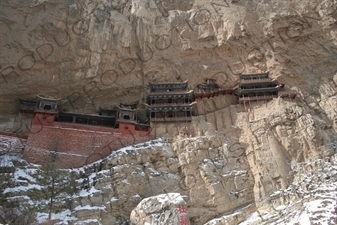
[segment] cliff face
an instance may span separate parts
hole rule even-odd
[[[185,200],[188,206],[188,212],[191,224],[203,224],[215,217],[221,218],[208,224],[236,224],[243,221],[253,212],[257,212],[261,215],[271,213],[273,218],[264,217],[258,218],[256,224],[269,223],[282,218],[282,214],[275,209],[281,206],[288,205],[284,215],[305,207],[301,201],[303,196],[307,196],[308,201],[320,200],[321,196],[316,194],[318,188],[328,188],[334,185],[337,178],[334,170],[335,164],[335,132],[331,126],[326,126],[329,122],[316,113],[302,102],[294,102],[277,99],[270,102],[257,104],[249,112],[245,111],[243,106],[230,106],[199,117],[192,121],[190,126],[180,130],[174,139],[170,141],[161,140],[162,146],[154,144],[147,147],[138,147],[136,152],[132,148],[120,153],[114,154],[102,162],[103,169],[110,169],[112,178],[107,176],[97,183],[105,183],[113,182],[114,198],[113,208],[128,203],[134,194],[141,196],[140,199],[160,194],[172,192],[178,192],[186,196]],[[233,124],[223,124],[219,120],[223,115],[223,121],[231,121],[229,114],[236,115],[232,117]],[[198,136],[191,134],[198,126],[200,132]],[[329,198],[334,199],[333,188],[327,194]],[[124,205],[124,211],[130,211],[134,206]],[[333,199],[328,205],[334,207]],[[332,220],[337,216],[332,212]],[[305,167],[309,170],[304,174]],[[221,219],[222,214],[226,216]]]
[[[251,213],[256,212],[254,223],[286,222],[297,209],[309,206],[300,199],[321,200],[317,187],[326,187],[326,193],[335,193],[336,175],[336,150],[337,114],[336,110],[337,78],[336,69],[337,47],[337,2],[332,0],[312,1],[307,0],[279,1],[274,0],[228,1],[216,1],[212,3],[201,0],[119,0],[81,1],[36,0],[32,1],[1,1],[0,14],[0,71],[1,99],[0,130],[12,131],[29,129],[19,121],[32,119],[17,115],[17,98],[28,98],[40,94],[62,98],[63,107],[70,111],[90,113],[101,107],[110,108],[121,103],[144,103],[149,82],[189,80],[191,90],[205,78],[214,77],[224,86],[233,87],[241,74],[269,71],[270,77],[282,80],[287,87],[297,92],[296,100],[276,99],[271,101],[237,105],[232,97],[219,96],[215,98],[200,100],[197,104],[199,115],[189,124],[169,124],[153,127],[154,135],[165,139],[117,152],[101,162],[86,169],[88,174],[96,170],[101,171],[88,176],[89,184],[95,191],[85,192],[73,199],[71,213],[79,221],[94,219],[103,224],[121,224],[130,218],[130,213],[142,199],[171,192],[183,194],[191,224],[236,224],[248,218]],[[332,199],[323,204],[335,207]],[[332,219],[336,218],[336,213],[331,210]]]
[[[149,82],[190,80],[190,89],[207,77],[215,77],[221,83],[231,87],[238,78],[238,74],[266,71],[270,71],[271,77],[283,79],[289,87],[298,91],[300,97],[310,101],[312,97],[320,97],[320,86],[324,84],[324,79],[331,80],[336,71],[334,62],[336,58],[336,4],[334,0],[314,1],[232,1],[220,1],[212,3],[199,0],[180,1],[162,0],[123,0],[77,1],[38,0],[34,1],[1,1],[1,50],[1,114],[12,114],[17,111],[16,104],[17,98],[34,98],[37,93],[62,98],[65,108],[73,111],[90,112],[102,107],[110,107],[119,103],[144,102]]]

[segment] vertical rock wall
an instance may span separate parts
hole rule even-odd
[[[39,94],[62,98],[64,106],[67,110],[82,112],[94,112],[100,107],[108,107],[121,103],[144,102],[149,82],[189,80],[192,89],[206,77],[216,78],[222,84],[229,87],[235,83],[239,74],[266,71],[270,71],[271,77],[283,79],[289,87],[297,90],[302,98],[320,94],[318,85],[323,84],[322,75],[330,81],[336,72],[334,61],[336,54],[336,33],[335,29],[336,5],[334,0],[314,1],[279,1],[263,2],[255,0],[247,2],[243,1],[206,2],[199,0],[184,1],[136,0],[92,0],[80,1],[76,0],[62,1],[52,0],[32,1],[1,1],[1,53],[0,57],[1,115],[6,118],[17,111],[16,99],[20,97],[34,97]]]

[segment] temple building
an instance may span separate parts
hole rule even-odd
[[[193,90],[187,90],[188,82],[186,81],[184,82],[161,83],[157,84],[150,84],[150,92],[148,96],[148,104],[147,106],[150,113],[150,122],[178,122],[191,121],[194,110],[194,97]]]
[[[105,116],[114,117],[115,119],[117,111],[113,109],[107,109],[99,108],[99,111],[98,112],[100,116]]]
[[[60,99],[56,99],[43,97],[41,96],[37,96],[37,101],[35,109],[35,113],[43,113],[54,114],[58,114],[60,111]]]
[[[35,114],[29,133],[23,154],[25,159],[29,162],[44,165],[50,163],[56,163],[59,168],[76,168],[85,165],[103,158],[109,155],[113,151],[131,145],[147,141],[149,140],[151,130],[149,124],[144,123],[137,116],[137,110],[136,106],[124,105],[110,109],[99,109],[99,114],[88,114],[69,112],[61,110],[61,100],[38,96],[33,111]],[[32,111],[32,106],[34,101],[26,100],[22,100],[20,107],[21,111]]]
[[[234,94],[238,96],[239,100],[239,103],[253,101],[266,100],[275,98],[280,97],[287,97],[294,98],[297,94],[293,91],[283,91],[284,83],[278,81],[274,79],[270,79],[268,73],[260,73],[262,74],[257,74],[241,75],[241,80],[239,84],[234,89]]]
[[[118,110],[117,123],[126,123],[124,122],[131,123],[137,123],[136,116],[136,110],[134,109],[123,108],[119,107]]]
[[[205,82],[197,85],[194,91],[194,99],[211,98],[219,95],[232,94],[233,90],[232,88],[227,88],[223,87],[217,83],[217,80],[213,78],[205,78]]]
[[[57,121],[60,122],[70,123],[83,124],[97,126],[111,127],[114,128],[116,119],[115,118],[115,114],[110,113],[109,115],[95,115],[85,114],[66,112],[61,112],[58,117]]]
[[[22,113],[34,113],[36,105],[36,100],[31,100],[19,99],[19,112]]]
[[[45,126],[53,126],[53,122],[57,119],[61,110],[61,106],[60,103],[61,99],[56,99],[52,98],[44,97],[38,95],[37,98],[36,102],[35,111],[34,109],[35,115],[34,124],[39,124]]]

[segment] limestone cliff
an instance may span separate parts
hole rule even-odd
[[[180,1],[174,0],[91,0],[82,1],[34,0],[29,1],[1,1],[1,35],[0,57],[1,89],[1,115],[5,116],[17,112],[16,98],[34,98],[37,93],[62,98],[65,109],[74,111],[91,112],[101,107],[110,107],[119,103],[143,102],[149,82],[189,80],[191,89],[206,77],[213,77],[226,86],[232,86],[241,73],[269,71],[272,77],[282,79],[289,87],[298,91],[300,97],[309,101],[316,99],[321,95],[320,88],[327,80],[331,80],[336,71],[334,62],[336,58],[336,2],[332,0],[314,1],[263,1],[259,0],[245,1],[215,1],[211,3],[199,0]]]
[[[191,224],[250,224],[289,223],[295,210],[308,208],[310,201],[326,199],[323,203],[331,212],[327,222],[336,223],[336,179],[337,85],[336,63],[337,53],[337,2],[333,0],[312,1],[306,0],[281,1],[277,0],[225,1],[179,0],[54,0],[0,1],[0,83],[1,87],[0,112],[0,131],[28,133],[31,117],[17,114],[17,98],[33,98],[38,94],[62,98],[63,107],[69,111],[91,113],[97,111],[99,107],[110,108],[121,103],[144,103],[149,82],[189,80],[191,90],[206,77],[216,78],[220,84],[231,88],[237,81],[240,74],[270,71],[270,77],[282,80],[287,87],[298,92],[295,100],[283,99],[239,105],[233,96],[221,96],[196,102],[199,114],[189,123],[157,125],[153,129],[154,141],[133,147],[127,147],[113,154],[104,160],[77,171],[79,183],[86,184],[79,195],[70,202],[69,223],[122,224],[129,221],[131,211],[145,198],[167,193],[180,193],[185,199]],[[23,182],[18,179],[17,185],[34,184],[33,179]]]

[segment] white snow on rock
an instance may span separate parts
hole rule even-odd
[[[249,211],[246,215],[244,210],[235,212],[232,214],[211,220],[207,224],[219,225],[235,216],[244,218],[240,225],[253,225],[272,224],[295,225],[318,224],[326,225],[337,224],[337,155],[330,157],[331,162],[320,159],[313,162],[297,163],[293,169],[296,173],[295,177],[291,185],[286,189],[276,191],[269,197],[278,198],[286,196],[288,201],[281,204],[277,204],[273,205],[274,209],[263,213]],[[130,219],[132,223],[136,225],[153,224],[159,224],[163,225],[167,224],[189,224],[188,209],[182,196],[178,193],[167,193],[143,199],[131,213]],[[78,200],[72,211],[66,210],[59,213],[53,213],[52,218],[56,225],[70,224],[102,224],[101,220],[93,217],[101,215],[99,213],[109,211],[107,206],[97,204],[88,205],[89,199],[98,195],[104,194],[103,191],[93,185],[94,181],[106,176],[110,176],[110,169],[92,172],[88,177],[77,179],[80,189],[74,199],[83,199],[82,204]],[[26,202],[30,202],[28,197],[24,193],[33,188],[40,189],[33,176],[39,168],[32,165],[17,168],[13,174],[13,178],[16,182],[16,185],[6,189],[4,193],[12,193],[14,198],[21,198]],[[124,154],[130,154],[130,150],[136,154],[145,148],[159,148],[165,150],[165,144],[162,139],[158,139],[144,143],[126,147],[112,153],[109,157],[112,158],[118,157]],[[6,163],[0,165],[9,165],[14,160],[22,160],[18,156],[6,154],[2,156]],[[38,213],[37,218],[39,224],[48,220],[48,213]],[[91,164],[85,167],[72,170],[73,173],[84,174],[89,167],[102,161]],[[116,196],[110,195],[106,204],[118,203],[120,196]],[[149,166],[150,175],[154,176],[161,175],[158,171]],[[132,176],[145,176],[144,172],[135,170],[131,172]],[[135,194],[129,198],[135,201],[142,198],[139,194]],[[238,170],[233,170],[230,174],[237,175],[244,173],[244,171]],[[128,179],[121,179],[121,182],[127,186],[132,185]],[[81,185],[86,180],[90,185],[86,188]],[[305,169],[307,165],[311,165],[314,169],[310,170]],[[86,215],[79,221],[78,214]],[[104,187],[111,187],[111,183],[107,183]],[[5,142],[9,147],[10,140]],[[175,177],[174,173],[167,176]],[[131,165],[123,164],[126,167]]]
[[[15,137],[0,135],[0,153],[9,152],[17,152],[17,150],[21,150],[23,149],[26,142],[26,140]]]
[[[76,218],[71,216],[71,212],[70,210],[66,210],[59,213],[52,213],[52,216],[53,220],[58,221],[56,220],[60,221],[54,224],[56,225],[63,225],[68,224],[72,221],[76,220]],[[37,218],[38,224],[40,224],[44,223],[48,221],[48,213],[37,213]]]
[[[242,225],[260,225],[264,224],[281,225],[304,225],[315,224],[326,225],[337,224],[337,153],[328,160],[319,159],[312,162],[298,163],[294,169],[295,174],[294,179],[287,189],[274,192],[270,197],[290,199],[283,204],[278,205],[276,204],[271,206],[275,209],[273,210],[261,213],[260,214],[256,212],[247,217],[248,218],[239,224]],[[313,169],[309,170],[305,169],[309,165],[313,166]]]
[[[8,136],[0,135],[0,167],[2,170],[2,172],[6,171],[7,172],[13,172],[14,168],[13,160],[14,161],[23,161],[20,156],[22,152],[26,140],[21,139],[16,137],[12,137]],[[7,169],[11,168],[10,169],[10,170]]]
[[[10,156],[6,155],[2,156],[0,158],[0,167],[13,167],[14,165],[12,162],[12,160]]]
[[[178,224],[185,225],[190,224],[189,221],[186,203],[183,198],[179,193],[167,193],[143,199],[131,213],[130,219],[132,223],[136,225],[153,224],[170,225],[174,224]]]

